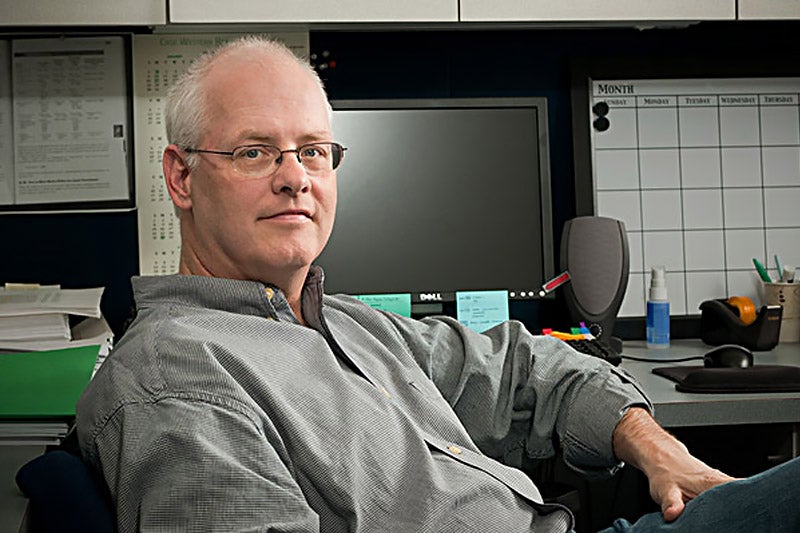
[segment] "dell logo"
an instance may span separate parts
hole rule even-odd
[[[420,296],[420,300],[423,301],[442,301],[443,299],[441,293],[437,292],[435,293],[421,293]]]

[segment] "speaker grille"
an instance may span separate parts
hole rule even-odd
[[[575,220],[572,227],[567,249],[568,265],[573,291],[578,302],[589,314],[596,315],[603,314],[614,302],[622,276],[623,269],[622,238],[617,221],[595,217]]]

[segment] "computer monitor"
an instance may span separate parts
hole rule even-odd
[[[332,237],[317,262],[325,271],[326,292],[359,295],[411,293],[412,302],[453,301],[457,291],[508,290],[510,299],[538,299],[540,286],[552,276],[554,269],[546,99],[542,98],[477,98],[463,99],[333,100],[333,137],[349,149],[338,173],[338,208]]]

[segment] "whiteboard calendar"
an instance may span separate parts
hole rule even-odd
[[[630,280],[620,316],[643,316],[651,266],[665,265],[672,315],[699,314],[698,306],[703,300],[738,295],[747,296],[760,303],[759,279],[753,265],[753,257],[759,259],[777,280],[776,254],[784,265],[800,266],[800,78],[734,78],[726,79],[591,80],[590,109],[594,202],[596,215],[618,218],[626,223],[630,252]]]
[[[238,37],[243,34],[226,33],[222,34],[175,34],[135,35],[134,40],[133,60],[134,72],[134,123],[136,147],[136,186],[137,194],[140,273],[144,275],[177,273],[180,250],[179,223],[165,185],[161,165],[161,155],[167,143],[163,113],[164,99],[169,88],[194,60],[202,54]],[[308,32],[292,32],[271,35],[282,41],[300,57],[307,57],[309,47]]]

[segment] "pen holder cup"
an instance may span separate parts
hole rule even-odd
[[[781,305],[783,308],[779,340],[780,343],[796,343],[800,342],[800,283],[762,283],[762,300],[765,305]]]

